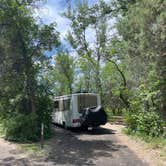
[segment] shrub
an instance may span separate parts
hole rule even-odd
[[[29,141],[37,141],[39,138],[39,133],[40,129],[37,122],[37,118],[36,114],[33,113],[28,115],[22,114],[17,114],[14,116],[10,116],[6,117],[3,121],[3,126],[5,134],[5,137],[7,140],[18,141],[24,142]]]
[[[4,134],[6,139],[14,141],[23,142],[32,141],[36,141],[40,140],[41,127],[41,123],[44,123],[44,138],[49,138],[51,135],[51,113],[52,109],[51,104],[51,100],[47,97],[41,96],[43,97],[38,97],[37,104],[36,102],[36,107],[37,109],[35,113],[29,113],[29,114],[14,112],[13,113],[11,112],[3,116],[1,123],[3,128]]]
[[[137,129],[141,134],[148,135],[152,137],[158,137],[162,135],[164,131],[163,130],[163,124],[164,124],[159,115],[155,112],[149,112],[143,111],[145,112],[140,112],[137,120]]]
[[[38,125],[41,127],[41,123],[44,123],[44,138],[48,138],[50,137],[52,133],[51,128],[51,124],[52,118],[51,116],[53,107],[52,109],[52,103],[49,97],[45,96],[42,96],[38,98],[37,116]]]
[[[125,121],[129,130],[129,132],[136,132],[137,128],[137,114],[127,113],[125,115]]]
[[[126,121],[128,128],[130,132],[137,132],[139,134],[146,136],[154,137],[158,137],[162,135],[164,131],[163,130],[163,124],[164,124],[160,117],[156,112],[151,112],[143,111],[135,114],[131,114],[131,113],[126,115]]]

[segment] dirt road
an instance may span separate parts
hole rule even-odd
[[[47,143],[46,150],[48,151],[48,155],[39,160],[38,158],[32,158],[28,157],[20,151],[18,151],[15,145],[2,140],[0,140],[0,165],[3,166],[45,166],[51,166],[55,165],[62,166],[68,166],[72,165],[81,166],[89,165],[94,166],[92,165],[103,166],[142,166],[147,165],[136,156],[133,151],[130,150],[127,146],[123,144],[117,139],[115,130],[111,130],[104,126],[104,127],[97,129],[93,131],[71,131],[60,128],[55,127],[55,136],[50,140],[45,143]]]

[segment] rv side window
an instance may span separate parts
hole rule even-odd
[[[54,104],[55,111],[58,111],[59,109],[59,101],[55,101]]]
[[[64,107],[64,112],[66,110],[70,110],[70,99],[66,99],[63,101]]]
[[[62,98],[59,102],[59,111],[64,111],[63,100]]]

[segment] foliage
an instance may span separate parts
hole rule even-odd
[[[52,116],[53,105],[52,100],[47,96],[43,96],[43,95],[39,97],[38,100],[38,107],[36,112],[37,118],[37,124],[41,131],[41,123],[45,124],[44,125],[44,138],[46,138],[46,139],[50,137],[52,134],[52,130],[51,125],[52,119],[51,114]],[[38,135],[38,140],[40,137],[40,135]]]
[[[47,124],[50,123],[50,115],[49,111],[45,108],[49,104],[49,100],[41,101],[45,99],[40,97],[43,93],[39,86],[39,81],[38,74],[43,71],[40,69],[44,66],[41,66],[49,60],[45,54],[45,50],[51,50],[52,46],[57,47],[59,43],[59,38],[58,33],[55,28],[56,25],[53,23],[49,25],[38,24],[32,13],[34,6],[38,7],[35,1],[29,1],[28,3],[24,1],[14,1],[16,0],[6,1],[2,0],[0,3],[0,27],[1,31],[0,40],[0,105],[0,114],[5,118],[3,127],[5,128],[6,138],[21,141],[31,140],[35,140],[39,139],[39,132],[40,128],[41,116],[44,116],[44,122],[46,122],[46,135],[49,135],[50,131],[50,126]],[[41,110],[42,114],[39,113]],[[45,89],[47,87],[42,87]]]
[[[128,74],[131,75],[127,79],[132,95],[130,95],[130,103],[137,104],[138,109],[147,110],[153,110],[158,111],[163,114],[163,119],[165,116],[165,91],[164,84],[165,80],[164,73],[165,54],[164,43],[165,37],[163,29],[165,25],[164,21],[165,17],[165,13],[164,6],[166,5],[164,1],[160,0],[156,1],[146,0],[148,1],[126,1],[126,3],[122,3],[117,0],[117,4],[120,3],[119,5],[124,7],[126,4],[124,12],[118,11],[119,13],[116,26],[120,37],[116,42],[121,43],[120,53],[123,57],[122,62],[126,64],[126,70],[128,70]]]
[[[78,1],[80,2],[73,7],[70,7],[67,12],[63,13],[65,14],[63,15],[71,21],[70,28],[71,28],[67,36],[67,40],[68,40],[70,44],[77,53],[78,59],[80,63],[79,65],[81,74],[79,78],[78,79],[80,78],[80,83],[79,88],[83,88],[81,90],[85,89],[87,91],[91,91],[99,93],[103,98],[102,92],[101,73],[101,69],[102,55],[106,46],[107,41],[107,37],[106,33],[108,29],[106,20],[108,15],[110,14],[110,6],[105,3],[104,1],[100,1],[90,7],[87,1]],[[95,33],[92,37],[92,39],[88,40],[89,36],[89,31],[91,31]]]
[[[54,60],[54,65],[50,66],[46,71],[42,72],[41,77],[42,77],[41,82],[43,81],[48,85],[50,93],[51,94],[55,96],[58,96],[72,93],[74,90],[73,86],[74,82],[75,74],[74,76],[75,68],[75,61],[74,59],[67,51],[63,50],[62,51],[60,47],[57,52],[57,55],[55,55]]]
[[[4,132],[5,134],[5,138],[9,140],[20,141],[24,141],[22,142],[29,141],[37,141],[39,139],[39,135],[40,129],[38,128],[39,126],[37,124],[37,118],[36,114],[32,113],[33,114],[25,115],[21,114],[17,114],[12,116],[10,115],[4,119],[2,123],[3,123]]]
[[[120,98],[120,94],[123,86],[122,84],[121,77],[115,66],[115,65],[110,62],[109,62],[105,64],[105,65],[102,69],[101,77],[102,81],[103,90],[104,98],[103,104],[108,107],[116,114],[117,110],[118,112],[122,112],[119,110],[122,110],[125,106],[123,102]]]
[[[123,65],[121,62],[120,55],[121,54],[119,46],[122,42],[117,42],[111,35],[109,30],[113,28],[109,20],[112,19],[112,15],[113,9],[110,5],[101,0],[97,3],[91,6],[89,6],[87,1],[82,1],[73,7],[70,6],[68,11],[64,14],[71,22],[70,26],[71,28],[68,34],[67,39],[73,48],[76,50],[79,62],[78,68],[80,69],[80,74],[78,78],[78,83],[76,84],[80,89],[84,89],[91,92],[96,92],[100,94],[103,102],[110,98],[110,100],[115,97],[119,107],[124,106],[128,109],[129,108],[128,93],[128,89],[125,76]],[[109,70],[109,74],[107,76],[112,79],[107,82],[107,78],[103,76],[105,66],[109,66],[113,65],[114,70]],[[112,95],[112,86],[110,89],[110,84],[113,85],[114,93],[116,93],[116,97]],[[89,31],[94,33],[89,41]],[[106,101],[107,106],[110,105],[110,101]],[[111,77],[115,71],[114,77]],[[111,82],[114,81],[114,84]]]
[[[141,135],[143,136],[158,137],[162,135],[164,131],[163,130],[163,126],[164,122],[162,121],[160,116],[155,112],[142,111],[136,114],[132,114],[130,113],[126,114],[126,118],[125,119],[129,130],[128,131],[132,133],[136,133]]]
[[[3,133],[5,138],[9,140],[17,141],[21,142],[34,141],[39,141],[40,139],[41,127],[41,123],[44,123],[44,138],[48,138],[50,137],[52,133],[51,128],[51,123],[50,125],[51,120],[52,106],[51,100],[47,97],[46,96],[42,96],[38,98],[38,107],[36,113],[27,114],[15,113],[5,114],[2,116],[1,114],[1,118],[2,132]]]
[[[73,6],[69,4],[69,8],[63,15],[70,20],[70,29],[66,38],[75,52],[74,58],[68,50],[58,49],[54,58],[54,65],[46,55],[46,51],[51,51],[59,46],[59,34],[56,30],[56,24],[45,25],[38,21],[33,14],[34,8],[38,6],[35,0],[27,1],[22,0],[18,1],[14,0],[9,1],[1,0],[0,3],[0,117],[6,125],[3,125],[8,139],[23,140],[38,140],[41,122],[45,123],[45,137],[49,137],[51,133],[50,127],[52,103],[50,99],[52,95],[61,95],[84,90],[92,92],[100,93],[103,105],[113,112],[107,111],[109,115],[113,113],[129,111],[126,120],[130,131],[153,137],[161,135],[163,131],[159,113],[166,119],[165,102],[166,97],[165,68],[165,44],[166,38],[165,34],[166,2],[162,0],[114,0],[107,4],[102,0],[92,5],[88,5],[88,1],[80,1]],[[30,134],[30,128],[34,128],[33,134]],[[31,122],[29,125],[28,120]]]
[[[74,68],[75,70],[74,58],[67,53],[63,52],[58,52],[57,56],[55,58],[55,66],[53,72],[55,72],[54,74],[56,78],[55,78],[60,87],[59,95],[68,94],[72,93],[73,89],[72,86],[74,79]]]

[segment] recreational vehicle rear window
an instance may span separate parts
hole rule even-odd
[[[78,110],[81,114],[83,111],[84,110],[86,109],[84,108],[97,107],[97,96],[95,95],[90,95],[84,94],[79,96],[78,97]]]

